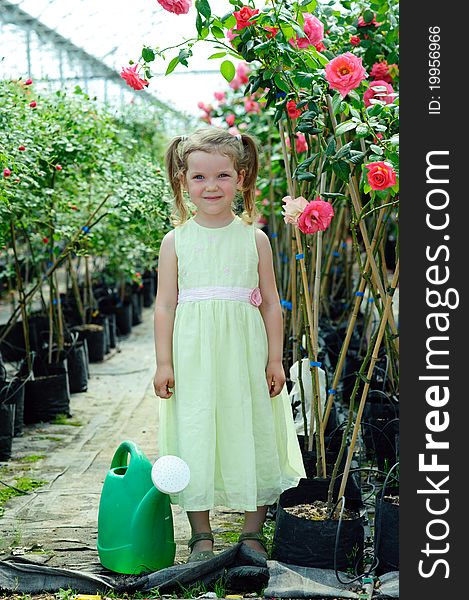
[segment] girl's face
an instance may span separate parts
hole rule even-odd
[[[196,205],[199,212],[211,215],[228,216],[232,210],[232,204],[237,190],[241,189],[244,178],[244,170],[238,174],[234,168],[232,159],[227,156],[217,153],[209,153],[202,151],[195,151],[190,154],[187,161],[188,167],[184,181],[184,186],[189,195],[192,202]]]

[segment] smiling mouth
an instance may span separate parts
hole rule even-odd
[[[221,196],[215,196],[217,197],[213,197],[205,198],[205,200],[211,201],[220,199],[223,197]]]

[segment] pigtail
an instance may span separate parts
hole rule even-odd
[[[183,164],[181,160],[179,152],[180,148],[180,143],[185,139],[184,136],[178,136],[172,140],[165,154],[165,164],[168,180],[172,189],[174,197],[174,205],[170,216],[173,226],[182,225],[189,217],[189,211],[184,201],[183,190],[180,177],[183,171]]]
[[[242,214],[243,220],[250,224],[256,222],[259,215],[255,202],[256,194],[256,184],[259,168],[259,158],[257,146],[255,141],[250,135],[240,135],[240,141],[244,150],[244,156],[242,161],[241,168],[245,170],[245,174],[242,192],[244,203],[244,210]]]

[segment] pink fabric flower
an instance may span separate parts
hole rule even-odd
[[[235,121],[235,115],[231,113],[227,115],[225,119],[226,123],[231,127],[234,125]]]
[[[324,38],[324,26],[320,20],[315,16],[306,12],[304,15],[304,32],[306,37],[301,37],[297,36],[289,40],[289,42],[293,47],[302,48],[306,48],[311,45],[316,45]]]
[[[380,62],[374,63],[369,75],[375,79],[384,81],[388,83],[392,83],[392,78],[389,72],[389,67],[387,61]]]
[[[394,98],[394,91],[391,85],[385,81],[379,80],[375,80],[370,83],[368,89],[364,93],[363,97],[364,103],[366,107],[372,105],[371,99],[381,100],[388,104],[392,103]],[[377,89],[379,88],[385,88],[385,90]]]
[[[307,205],[301,214],[298,219],[298,227],[304,234],[313,234],[319,231],[325,231],[329,226],[334,215],[334,211],[331,204],[318,198],[316,200],[308,202]]]
[[[226,93],[224,92],[214,92],[214,96],[217,101],[221,104],[226,100]]]
[[[261,292],[259,287],[252,289],[249,296],[249,300],[251,304],[257,307],[262,303],[262,299]]]
[[[362,59],[347,51],[346,53],[338,56],[332,60],[325,66],[326,78],[331,88],[338,90],[343,98],[352,90],[358,87],[367,76],[366,72],[362,64]]]
[[[290,196],[286,196],[281,200],[286,203],[283,208],[282,215],[284,215],[284,219],[285,223],[289,224],[297,225],[298,219],[308,204],[307,200],[301,196],[295,199]]]
[[[248,6],[244,6],[238,11],[233,12],[233,16],[235,17],[236,21],[236,30],[239,31],[253,24],[250,20],[255,15],[259,14],[259,9],[252,9]]]
[[[135,90],[141,90],[148,86],[149,82],[145,79],[141,78],[137,72],[138,64],[128,67],[123,67],[121,71],[120,75],[126,82],[129,86]]]
[[[391,165],[382,161],[370,163],[364,166],[368,169],[367,178],[369,184],[373,190],[382,190],[396,185],[396,174]]]
[[[191,6],[192,2],[191,0],[157,0],[158,3],[167,11],[178,15],[183,14],[187,14]]]
[[[248,113],[259,114],[261,111],[260,106],[258,102],[254,101],[250,98],[245,98],[244,103],[244,105],[246,113]]]

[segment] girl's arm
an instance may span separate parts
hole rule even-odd
[[[262,302],[259,308],[264,321],[268,340],[268,363],[266,369],[267,382],[269,387],[270,396],[274,397],[280,393],[285,383],[285,375],[282,362],[283,354],[283,321],[279,297],[274,274],[272,251],[268,237],[262,230],[256,228],[256,242],[259,259],[258,271],[259,275],[259,286],[262,298]]]
[[[177,259],[174,241],[174,229],[165,235],[161,243],[158,264],[158,280],[154,314],[154,334],[157,369],[154,380],[155,394],[163,398],[170,398],[172,393],[167,389],[174,386],[174,376],[172,356],[172,340],[178,292],[177,281]]]

